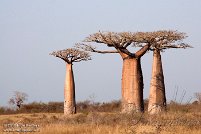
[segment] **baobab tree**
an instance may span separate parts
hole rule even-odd
[[[160,53],[166,49],[175,48],[186,48],[191,47],[191,46],[182,42],[183,39],[186,38],[186,34],[181,32],[175,31],[168,31],[164,30],[162,31],[158,31],[150,33],[150,37],[151,35],[155,39],[150,48],[153,52],[153,58],[152,71],[152,75],[150,85],[150,93],[148,107],[148,112],[151,114],[156,114],[162,111],[166,111],[166,102],[165,87],[163,71],[162,64],[161,55]]]
[[[141,58],[151,46],[152,38],[150,38],[149,34],[145,32],[138,32],[134,33],[130,32],[122,32],[118,33],[114,32],[98,32],[91,35],[84,40],[85,43],[83,43],[77,44],[77,47],[85,50],[86,51],[90,51],[92,52],[104,54],[109,53],[119,53],[123,60],[122,79],[122,101],[121,99],[122,105],[122,113],[139,112],[143,112],[144,110],[143,95],[143,78],[141,66]],[[115,49],[113,50],[98,50],[90,43],[94,43],[93,42],[100,44],[104,44],[108,46],[108,47],[112,47]],[[127,48],[132,44],[135,46],[139,45],[143,46],[141,49],[136,52],[132,52]]]
[[[72,65],[73,67],[73,62],[77,62],[91,60],[90,56],[88,52],[81,51],[77,49],[73,48],[69,48],[71,49],[66,49],[54,52],[53,52],[49,55],[52,55],[56,57],[60,58],[66,62],[66,74],[64,88],[64,115],[76,114],[76,109],[75,92],[75,85],[73,71]]]
[[[26,100],[27,102],[28,95],[27,94],[23,92],[15,91],[14,93],[14,97],[13,97],[9,99],[8,103],[12,105],[16,105],[18,108],[19,109],[20,109],[22,105]]]

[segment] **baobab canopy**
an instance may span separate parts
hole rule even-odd
[[[52,53],[49,54],[62,59],[68,63],[77,62],[91,60],[91,58],[88,52],[83,51],[73,48],[68,48],[70,49],[66,49],[52,52]]]
[[[187,44],[182,42],[182,40],[186,38],[186,33],[170,30],[159,30],[161,31],[150,32],[150,36],[154,39],[150,48],[150,50],[155,50],[155,49],[163,51],[161,50],[163,50],[171,48],[186,48],[191,47],[191,46]]]
[[[86,38],[85,38],[84,42],[93,42],[106,44],[109,47],[113,47],[117,50],[108,50],[104,51],[98,50],[93,46],[89,44],[83,43],[85,44],[77,44],[77,47],[80,48],[85,49],[83,50],[99,53],[117,53],[121,52],[126,54],[130,56],[134,56],[135,55],[126,48],[132,44],[133,47],[142,47],[146,45],[147,44],[151,44],[150,49],[148,50],[152,50],[157,49],[162,51],[163,50],[171,48],[187,48],[192,46],[182,42],[182,40],[186,38],[186,33],[175,31],[177,30],[158,30],[160,31],[148,32],[118,32],[120,33],[114,32],[99,32],[92,34]]]
[[[123,53],[133,57],[134,55],[134,53],[132,53],[126,48],[131,45],[131,44],[136,45],[144,46],[152,41],[153,37],[152,39],[151,35],[147,33],[149,32],[100,32],[99,30],[99,32],[92,34],[86,38],[85,38],[84,42],[93,42],[106,44],[109,47],[113,47],[117,50],[111,51],[107,50],[105,51],[97,50],[96,47],[93,46],[89,44],[81,44],[83,43],[77,44],[78,49],[79,48],[81,48],[87,51],[89,51],[99,53]]]

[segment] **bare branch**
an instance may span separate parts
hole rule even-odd
[[[182,49],[190,48],[194,48],[192,46],[184,43],[180,43],[182,44],[165,44],[163,45],[164,49],[167,48],[184,48]]]
[[[129,56],[134,57],[135,55],[135,54],[130,52],[125,48],[119,48],[118,50],[123,53],[128,55]]]
[[[96,50],[96,48],[88,44],[81,43],[77,43],[75,46],[76,48],[81,49],[85,51],[87,51],[99,53],[103,54],[110,53],[118,53],[118,51],[114,50]]]
[[[142,57],[149,49],[151,45],[149,44],[148,44],[144,46],[139,50],[135,53],[136,58],[137,57]]]
[[[126,42],[128,43],[124,43],[123,47],[126,48],[130,45],[131,45],[132,42]]]

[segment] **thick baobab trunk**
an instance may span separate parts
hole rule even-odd
[[[160,50],[154,50],[153,55],[152,75],[150,86],[150,92],[148,108],[148,112],[151,114],[156,114],[162,111],[165,111],[166,109],[166,102],[165,89],[164,78],[163,74],[162,63],[161,59]]]
[[[143,78],[142,74],[140,58],[138,58],[128,57],[123,60],[122,79],[122,113],[141,112],[145,111],[144,110],[143,97]]]
[[[68,115],[77,113],[76,112],[76,108],[75,95],[75,89],[74,78],[73,73],[72,64],[67,63],[66,66],[66,76],[65,80],[64,93],[64,115]]]

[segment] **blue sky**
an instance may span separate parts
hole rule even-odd
[[[179,50],[168,50],[162,53],[163,63],[167,96],[168,101],[172,99],[176,88],[179,88],[177,99],[179,101],[182,95],[183,90],[187,91],[184,99],[188,100],[196,92],[201,92],[201,63],[199,60],[201,56],[200,50],[201,37],[200,39],[201,19],[201,0],[195,0],[191,1],[187,0],[155,0],[151,1],[145,0],[126,0],[122,1],[112,0],[76,0],[72,1],[66,0],[1,0],[0,3],[0,93],[0,105],[7,105],[8,100],[15,90],[27,93],[29,102],[36,101],[41,101],[45,102],[52,101],[63,101],[63,91],[65,71],[65,63],[61,60],[49,55],[49,53],[53,51],[72,47],[76,43],[81,41],[90,34],[99,31],[113,31],[117,32],[128,31],[134,32],[138,31],[175,30],[187,33],[188,37],[184,41],[195,47],[193,49]],[[93,61],[86,62],[74,63],[74,70],[76,86],[76,99],[79,101],[89,99],[92,95],[95,101],[106,101],[117,100],[121,98],[121,78],[122,60],[118,54],[110,54],[106,55],[92,54]],[[142,59],[142,63],[144,78],[144,98],[148,98],[151,75],[152,53],[148,52]]]

